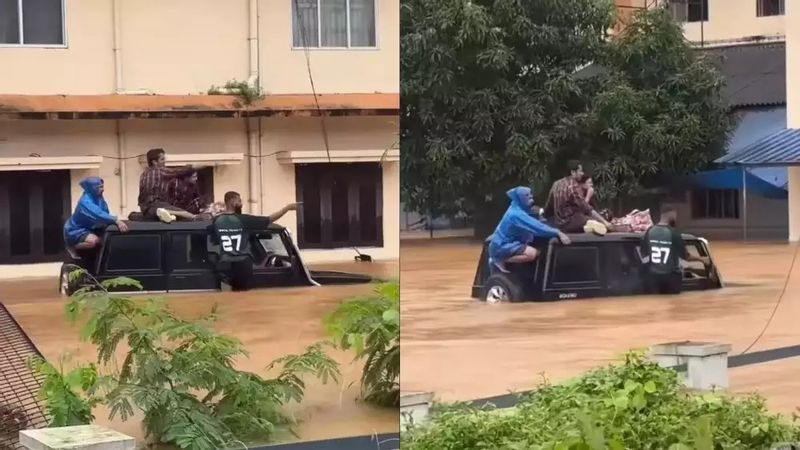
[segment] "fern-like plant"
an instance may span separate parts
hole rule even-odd
[[[356,353],[356,360],[365,360],[361,380],[362,388],[362,395],[366,401],[383,406],[399,406],[400,391],[399,384],[400,362],[400,349],[399,342],[400,332],[399,283],[394,281],[378,285],[374,295],[349,301],[342,304],[324,320],[326,328],[340,349],[354,349]]]
[[[216,333],[211,326],[216,318],[216,308],[207,316],[195,321],[183,320],[173,313],[163,301],[155,299],[136,300],[108,293],[114,287],[142,288],[137,281],[126,278],[119,278],[101,283],[102,289],[82,288],[72,296],[66,308],[68,318],[74,322],[83,317],[87,318],[81,335],[97,347],[98,363],[105,368],[113,369],[105,384],[103,402],[110,407],[110,420],[118,416],[125,421],[138,410],[144,413],[143,427],[147,437],[151,442],[173,444],[183,449],[212,450],[241,446],[242,440],[267,440],[279,425],[291,425],[291,420],[280,411],[288,401],[302,401],[304,390],[303,375],[319,377],[324,383],[331,379],[338,382],[339,372],[338,365],[322,351],[322,344],[311,345],[303,354],[286,356],[270,364],[267,368],[282,367],[276,378],[267,380],[256,374],[237,370],[234,366],[234,359],[248,355],[238,339]],[[125,343],[128,348],[117,371],[116,362],[120,343]],[[48,405],[57,403],[58,396],[47,395]]]
[[[102,400],[95,395],[99,384],[98,368],[93,364],[83,367],[77,367],[65,373],[63,358],[58,368],[37,355],[28,361],[29,370],[44,377],[39,393],[40,398],[46,401],[46,411],[50,420],[49,427],[60,427],[89,424],[95,419],[91,409]]]

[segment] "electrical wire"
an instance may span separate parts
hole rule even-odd
[[[746,354],[764,335],[771,323],[783,299],[788,287],[789,282],[791,278],[796,260],[798,255],[798,250],[800,250],[800,241],[795,246],[795,250],[788,273],[785,280],[781,293],[775,305],[769,318],[760,333],[753,341],[740,355]]]
[[[310,56],[310,50],[306,41],[306,31],[300,12],[298,0],[293,0],[296,17],[300,30],[301,42],[305,56],[308,76],[317,111],[319,115],[327,158],[329,163],[332,163],[331,159],[328,136],[327,130],[325,122],[325,117],[322,112],[319,102],[311,67]],[[317,14],[322,13],[318,9]],[[322,30],[317,30],[319,34]]]

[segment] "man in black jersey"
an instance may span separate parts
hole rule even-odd
[[[659,223],[647,230],[642,239],[642,256],[648,259],[646,263],[649,289],[652,293],[663,294],[680,294],[682,287],[682,271],[680,267],[680,260],[701,262],[707,266],[711,263],[709,258],[693,255],[687,252],[681,233],[675,227],[677,219],[677,211],[672,207],[664,205],[661,210],[661,217]]]
[[[212,242],[220,246],[217,270],[235,291],[249,290],[253,272],[253,261],[250,252],[250,231],[255,230],[264,230],[272,223],[278,220],[290,211],[296,210],[299,204],[295,203],[289,204],[278,211],[266,217],[256,216],[241,213],[242,207],[242,197],[236,192],[230,191],[225,194],[224,201],[227,210],[214,218],[210,227]]]

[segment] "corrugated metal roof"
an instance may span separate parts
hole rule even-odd
[[[759,140],[737,152],[726,155],[718,159],[716,163],[761,166],[775,166],[800,165],[800,129],[784,129]]]
[[[707,48],[700,51],[705,52],[720,70],[726,81],[725,94],[731,107],[756,106],[786,104],[786,66],[785,43],[778,43],[748,44],[721,47]]]
[[[751,43],[698,49],[697,51],[705,55],[717,66],[724,78],[726,84],[723,93],[731,108],[739,108],[751,106],[786,105],[786,69],[785,43],[781,42],[755,44]],[[589,78],[604,75],[608,69],[598,64],[591,64],[578,70],[575,75],[580,78]]]

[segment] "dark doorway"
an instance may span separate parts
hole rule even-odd
[[[215,202],[214,189],[214,167],[208,167],[197,170],[198,178],[198,189],[201,199],[210,203]],[[204,203],[202,206],[206,206]]]
[[[70,215],[70,173],[67,169],[54,171],[0,171],[0,264],[18,264],[61,261],[64,253],[63,232],[63,225]]]
[[[304,164],[296,166],[296,182],[297,200],[305,203],[298,215],[298,241],[300,248],[335,248],[373,246],[383,246],[382,187],[382,169],[379,163],[333,163],[331,164]]]

